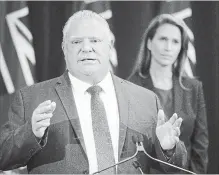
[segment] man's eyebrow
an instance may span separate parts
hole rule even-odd
[[[83,39],[84,37],[71,36],[70,35],[70,39]]]
[[[103,39],[101,37],[91,36],[85,37],[87,36],[83,37],[71,36],[70,35],[70,39],[82,39],[86,38],[91,39]]]

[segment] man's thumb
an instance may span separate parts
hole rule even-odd
[[[165,116],[164,111],[160,109],[158,112],[158,117],[157,126],[159,126],[165,123]]]

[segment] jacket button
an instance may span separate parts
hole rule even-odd
[[[34,149],[30,149],[30,154],[33,155],[34,153]]]

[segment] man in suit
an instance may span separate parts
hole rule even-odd
[[[113,43],[108,24],[101,16],[93,12],[85,10],[77,12],[67,21],[63,31],[63,41],[62,46],[66,61],[67,69],[62,76],[24,88],[18,91],[12,104],[9,111],[9,122],[4,125],[1,129],[0,146],[0,169],[5,170],[11,169],[27,165],[28,172],[37,174],[40,173],[69,173],[74,174],[89,173],[91,174],[104,169],[133,155],[136,151],[136,144],[132,141],[133,136],[138,137],[143,136],[143,140],[144,146],[148,153],[157,158],[170,163],[183,167],[186,163],[187,153],[184,144],[179,140],[180,130],[182,119],[175,114],[166,122],[164,114],[160,109],[159,102],[154,93],[141,87],[119,78],[111,73],[109,60],[113,46]],[[135,158],[127,162],[104,171],[101,173],[130,173],[135,174],[140,173],[139,167],[134,166],[137,160],[144,174],[148,172],[151,165],[149,158],[143,154],[139,154]],[[160,166],[168,172],[174,170],[167,166]]]

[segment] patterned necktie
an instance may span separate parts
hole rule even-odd
[[[113,149],[108,123],[105,110],[104,105],[99,95],[99,94],[102,90],[103,89],[99,86],[93,86],[89,88],[88,88],[87,92],[91,94],[91,110],[92,122],[94,138],[95,142],[96,152],[97,158],[98,170],[101,170],[114,164],[115,164]],[[106,170],[100,173],[114,174],[115,172],[115,168],[111,168],[108,170]]]

